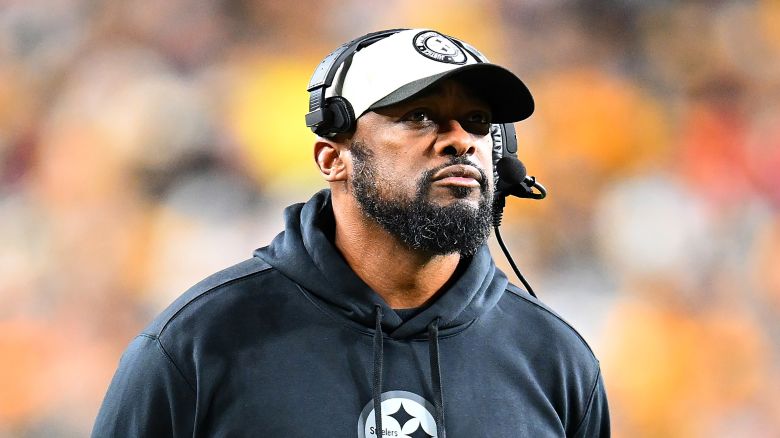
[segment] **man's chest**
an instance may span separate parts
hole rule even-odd
[[[267,358],[263,361],[238,359],[224,365],[221,373],[202,385],[198,395],[197,435],[209,436],[326,437],[378,437],[372,394],[374,382],[373,357],[359,346],[325,354],[309,354],[301,352],[293,357]],[[459,362],[441,364],[444,423],[449,437],[471,437],[564,436],[561,420],[542,389],[532,383],[532,379],[522,376],[522,370],[506,366],[504,371],[486,368],[463,358]],[[439,437],[435,419],[437,415],[426,352],[400,345],[386,347],[382,372],[382,437]]]

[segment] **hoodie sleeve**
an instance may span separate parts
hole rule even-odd
[[[610,438],[610,421],[606,393],[603,380],[600,372],[599,372],[595,386],[594,386],[589,400],[587,409],[574,437],[579,438]]]
[[[187,381],[165,351],[162,345],[156,337],[143,334],[133,340],[121,358],[119,366],[113,378],[97,417],[92,433],[92,437],[108,437],[131,436],[140,437],[153,436],[168,437],[192,435],[195,407],[195,391],[191,384]]]

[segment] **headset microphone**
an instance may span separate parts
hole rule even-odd
[[[523,163],[517,159],[510,157],[501,157],[496,164],[496,171],[499,176],[496,189],[499,195],[506,196],[517,190],[527,178],[527,172]]]
[[[527,175],[525,165],[515,157],[510,155],[506,155],[496,161],[495,168],[498,177],[495,189],[494,208],[493,226],[496,227],[500,226],[503,214],[503,209],[505,205],[505,197],[510,196],[539,200],[546,197],[547,193],[546,189],[541,184],[537,182],[535,177]]]
[[[515,273],[532,296],[537,296],[516,265],[504,243],[499,230],[503,215],[506,197],[511,195],[522,198],[543,199],[547,193],[545,188],[533,177],[528,175],[525,167],[522,162],[512,155],[505,155],[495,163],[498,179],[495,190],[493,224],[497,240]]]
[[[517,159],[510,157],[502,157],[496,164],[497,171],[499,178],[496,189],[500,195],[507,196],[511,195],[522,198],[539,199],[545,198],[547,193],[545,187],[536,181],[535,177],[527,175],[525,166]],[[534,192],[534,188],[538,190],[538,192]]]

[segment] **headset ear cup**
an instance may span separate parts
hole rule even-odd
[[[490,133],[492,140],[493,147],[492,154],[493,169],[494,179],[494,187],[496,187],[498,182],[497,162],[502,158],[503,154],[503,141],[501,129],[501,125],[492,123]]]
[[[517,158],[517,139],[514,124],[510,123],[492,124],[490,132],[493,143],[493,149],[492,153],[494,176],[494,181],[497,186],[499,175],[497,169],[497,164],[500,159],[506,157],[510,157]]]
[[[325,114],[325,122],[317,128],[316,134],[325,137],[353,131],[356,125],[356,118],[350,102],[339,95],[327,98],[323,106],[323,110]]]
[[[505,157],[517,160],[517,141],[515,128],[513,123],[507,123],[503,124],[492,124],[490,134],[493,141],[493,151],[492,151],[494,182],[493,226],[497,227],[501,224],[506,194],[499,190],[501,186],[501,176],[498,170],[498,161]]]
[[[506,123],[502,125],[503,148],[503,152],[502,157],[511,155],[517,159],[518,144],[515,126],[513,123]]]

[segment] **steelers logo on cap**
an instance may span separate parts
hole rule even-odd
[[[414,46],[419,53],[431,59],[441,62],[456,64],[463,64],[467,61],[466,54],[457,44],[447,37],[435,31],[425,31],[416,35],[414,39]]]

